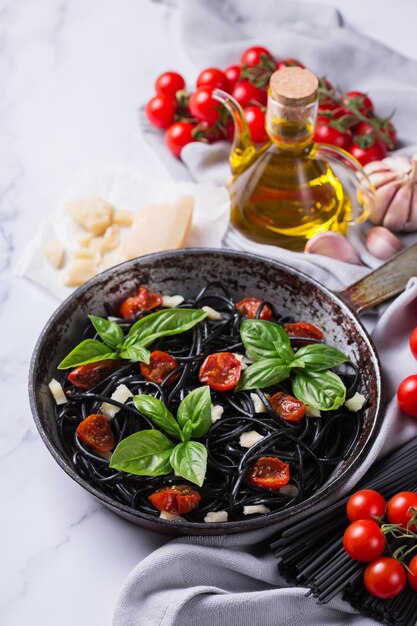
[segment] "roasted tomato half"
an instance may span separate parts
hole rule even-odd
[[[142,286],[137,290],[135,295],[130,297],[123,301],[120,307],[120,316],[126,319],[133,319],[138,312],[143,311],[149,311],[162,305],[162,295],[150,292],[147,287]]]
[[[158,510],[180,515],[188,513],[193,510],[201,499],[201,497],[198,491],[186,485],[172,485],[170,486],[164,487],[151,494],[148,498],[151,502]]]
[[[285,323],[284,328],[290,337],[290,338],[295,337],[309,338],[321,341],[324,337],[324,334],[322,330],[316,326],[310,323],[303,321],[292,323]],[[304,345],[309,342],[303,342],[298,342]],[[297,342],[294,342],[294,345],[297,345]]]
[[[68,376],[68,380],[75,386],[82,390],[88,390],[95,386],[116,370],[117,370],[120,365],[120,361],[108,359],[109,360],[97,361],[97,362],[79,366],[72,370]]]
[[[275,412],[285,421],[297,423],[303,419],[306,411],[306,405],[293,396],[280,391],[273,395],[269,400],[270,403]]]
[[[262,303],[262,301],[256,298],[249,297],[242,300],[236,304],[236,309],[245,317],[251,319],[255,319],[260,306]],[[273,313],[271,309],[268,305],[263,306],[259,317],[263,320],[271,320]]]
[[[91,414],[79,424],[76,431],[79,439],[94,450],[98,452],[107,452],[111,450],[115,447],[115,438],[107,420],[102,414]]]
[[[204,383],[208,384],[210,388],[216,391],[227,391],[233,389],[239,380],[241,372],[241,364],[235,355],[228,352],[210,354],[203,362],[199,371],[199,380]]]
[[[172,356],[166,352],[157,350],[152,352],[150,356],[150,364],[140,363],[140,370],[145,379],[159,384],[163,383],[169,374],[179,367],[177,360]],[[171,383],[178,379],[179,374],[177,374],[169,379]]]
[[[286,485],[290,479],[290,466],[276,457],[260,457],[248,471],[247,480],[254,485],[275,490]]]

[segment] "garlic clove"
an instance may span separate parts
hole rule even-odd
[[[329,231],[330,232],[320,233],[311,238],[307,243],[304,250],[305,253],[314,254],[319,254],[328,257],[333,258],[352,264],[361,264],[361,259],[357,251],[347,239],[341,234]]]
[[[395,155],[384,158],[381,163],[388,167],[390,169],[395,171],[400,174],[409,174],[411,167],[409,158],[403,155]]]
[[[376,189],[378,189],[384,185],[398,179],[398,173],[391,170],[385,170],[383,171],[379,171],[369,175],[369,179]]]
[[[369,252],[376,257],[382,260],[387,260],[393,257],[405,247],[403,243],[388,229],[382,226],[376,226],[369,231],[366,237],[365,243]]]
[[[397,232],[403,230],[404,226],[408,219],[413,191],[412,185],[408,183],[400,185],[397,192],[389,204],[383,220],[382,225],[392,231]]]
[[[417,186],[415,185],[413,189],[413,193],[410,206],[410,211],[407,222],[404,225],[403,230],[406,232],[413,232],[417,230]]]
[[[368,219],[374,224],[378,225],[382,223],[389,206],[396,194],[398,190],[398,181],[395,180],[382,186],[382,187],[377,190],[376,197],[374,207]]]
[[[367,175],[370,176],[374,174],[374,173],[385,172],[389,172],[393,169],[388,166],[390,165],[385,164],[384,161],[375,161],[365,164],[363,168]]]

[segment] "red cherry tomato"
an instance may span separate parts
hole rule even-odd
[[[367,519],[373,519],[373,517],[382,517],[384,514],[386,506],[386,501],[382,495],[376,491],[368,489],[363,489],[353,494],[348,500],[346,510],[348,518],[352,522]]]
[[[417,327],[411,332],[409,343],[411,352],[415,359],[417,359]]]
[[[115,440],[114,435],[104,415],[100,414],[91,414],[80,423],[77,428],[76,431],[78,437],[82,442],[98,452],[107,452],[111,450],[115,447]]]
[[[252,104],[265,105],[267,100],[267,92],[258,88],[251,83],[247,80],[244,80],[237,83],[232,93],[233,97],[238,101],[244,109]]]
[[[277,70],[281,69],[284,67],[299,67],[303,68],[305,67],[301,62],[296,59],[292,58],[286,58],[277,62],[276,67]]]
[[[236,65],[232,65],[227,68],[224,72],[224,73],[227,78],[229,83],[229,88],[232,92],[236,84],[240,78],[241,73],[241,69],[240,66]]]
[[[195,128],[195,124],[189,122],[181,121],[180,122],[176,122],[169,127],[165,134],[165,143],[173,155],[178,158],[180,157],[182,149],[191,142],[196,141],[193,132]]]
[[[376,140],[370,145],[366,147],[361,147],[357,142],[358,140],[356,136],[353,137],[353,142],[349,149],[350,153],[363,165],[375,161],[382,160],[386,156],[387,152],[387,148],[384,142],[380,140]]]
[[[206,87],[201,87],[191,94],[189,101],[189,107],[191,114],[199,120],[205,121],[212,124],[216,122],[219,118],[219,113],[221,104],[212,96],[212,88]]]
[[[322,330],[316,326],[310,323],[303,321],[299,321],[301,322],[287,323],[284,324],[284,328],[290,337],[297,337],[310,338],[318,340],[323,340],[324,334]]]
[[[126,319],[133,319],[138,312],[145,311],[149,311],[162,305],[162,296],[156,293],[151,293],[147,287],[141,286],[137,290],[135,295],[130,297],[123,301],[120,307],[120,316]]]
[[[411,560],[408,565],[408,570],[407,575],[408,581],[410,585],[414,591],[417,591],[417,555],[415,555]]]
[[[369,564],[366,568],[364,574],[364,583],[366,588],[371,595],[383,599],[388,599],[397,596],[404,588],[407,580],[404,568],[398,561],[390,557],[381,557]]]
[[[258,65],[262,62],[262,57],[267,57],[272,58],[271,53],[266,48],[259,46],[254,46],[244,51],[240,59],[240,65],[245,66],[253,67]]]
[[[283,392],[278,392],[269,398],[269,402],[276,413],[283,419],[288,422],[299,423],[304,417],[306,410],[306,405],[294,397]]]
[[[210,388],[216,391],[227,391],[233,389],[236,385],[240,377],[241,371],[241,363],[232,353],[228,352],[210,354],[203,362],[199,371],[199,380],[204,383],[208,384]]]
[[[179,367],[177,360],[172,356],[165,352],[157,350],[152,352],[150,356],[150,363],[146,364],[141,362],[140,367],[141,372],[145,379],[154,382],[158,384],[162,384],[169,374]],[[179,374],[171,376],[169,382],[172,383],[178,378]]]
[[[153,97],[146,105],[146,114],[149,121],[155,127],[162,129],[168,128],[172,124],[176,110],[176,104],[174,99],[170,96],[161,94]]]
[[[236,309],[245,317],[251,319],[255,319],[260,306],[263,303],[260,299],[248,297],[240,301],[236,305]],[[273,315],[271,308],[267,305],[262,307],[259,318],[263,320],[270,320]]]
[[[369,97],[365,93],[358,91],[350,91],[345,94],[344,100],[348,102],[353,100],[357,103],[359,107],[359,111],[363,113],[372,112],[374,111],[374,107],[373,103]]]
[[[227,77],[224,72],[217,68],[207,68],[200,73],[198,77],[196,82],[197,88],[204,87],[208,87],[212,89],[217,88],[227,91],[231,88]]]
[[[275,490],[288,484],[290,477],[290,469],[289,465],[285,463],[278,458],[274,457],[260,457],[250,469],[247,475],[247,481],[254,485]]]
[[[175,98],[176,92],[185,89],[185,81],[183,77],[176,72],[169,71],[162,74],[156,79],[155,84],[155,90],[157,94],[167,95]]]
[[[411,375],[403,380],[398,387],[397,396],[398,403],[402,411],[408,415],[413,417],[417,417],[417,375]]]
[[[386,138],[388,145],[389,149],[394,149],[396,142],[396,129],[390,121],[387,121],[379,125],[379,130]],[[354,128],[355,136],[362,135],[372,135],[378,140],[378,135],[375,130],[372,126],[365,122],[361,122]]]
[[[387,517],[390,523],[395,524],[400,524],[406,529],[409,521],[413,515],[413,508],[417,510],[417,493],[413,492],[399,492],[390,499],[387,506]],[[417,529],[415,523],[409,527],[413,532],[417,532]]]
[[[317,121],[314,137],[314,141],[333,145],[348,151],[352,143],[352,133],[348,129],[343,131],[331,126],[329,121],[327,118],[319,117]]]
[[[116,370],[120,364],[120,360],[112,360],[110,359],[79,366],[72,370],[67,379],[76,387],[83,390],[88,390],[95,386]]]
[[[249,129],[252,140],[255,143],[264,143],[268,140],[268,136],[265,129],[265,116],[262,110],[257,106],[251,106],[244,109],[245,116]]]
[[[147,497],[158,510],[167,512],[173,514],[179,515],[188,513],[196,507],[201,499],[201,497],[198,491],[186,485],[170,485],[172,486],[163,487]]]
[[[378,557],[383,553],[386,544],[384,536],[378,524],[372,520],[366,519],[356,521],[350,524],[346,530],[343,537],[343,545],[346,552],[355,560],[361,562],[368,562]]]

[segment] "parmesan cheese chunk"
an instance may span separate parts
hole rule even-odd
[[[121,403],[125,403],[129,398],[133,397],[133,394],[126,385],[120,383],[111,396],[111,399]],[[108,421],[114,418],[117,413],[121,410],[121,408],[110,403],[104,402],[101,407],[101,411]]]
[[[120,237],[120,228],[116,225],[112,225],[107,228],[103,236],[92,240],[90,245],[93,249],[97,249],[102,255],[114,249],[119,245]]]
[[[233,355],[237,358],[241,365],[241,369],[242,371],[246,369],[248,367],[246,363],[243,355],[239,353],[233,353]]]
[[[57,405],[61,405],[66,403],[67,402],[67,398],[63,389],[61,385],[57,380],[53,378],[48,385],[48,386],[55,401]]]
[[[77,238],[79,245],[84,248],[88,248],[94,236],[92,233],[88,233],[82,232]]]
[[[211,408],[211,420],[212,424],[213,424],[221,418],[223,414],[224,410],[223,406],[219,405],[213,405],[212,403]]]
[[[65,205],[66,210],[75,222],[96,236],[103,235],[106,230],[112,223],[113,211],[112,205],[99,197],[90,197],[70,202]]]
[[[205,516],[204,521],[208,523],[217,522],[224,522],[228,521],[228,515],[227,511],[212,511],[207,513],[206,518]]]
[[[163,296],[162,297],[162,306],[168,308],[175,308],[177,307],[184,302],[184,297],[180,295],[176,295],[172,296],[165,295]]]
[[[67,265],[62,274],[62,281],[65,286],[80,286],[96,274],[96,265],[92,259],[72,259]]]
[[[241,447],[247,448],[251,447],[265,437],[254,430],[244,432],[240,435],[239,442]]]
[[[268,410],[264,404],[260,398],[256,393],[250,393],[250,397],[253,403],[255,413],[264,413]]]
[[[185,521],[184,518],[179,515],[173,514],[165,511],[161,511],[160,514],[160,519],[171,521]]]
[[[133,221],[133,214],[131,211],[125,210],[115,210],[113,216],[113,223],[117,225],[127,227],[132,225]]]
[[[260,505],[248,505],[243,507],[243,514],[245,515],[260,514],[266,514],[270,513],[270,509],[261,503]]]
[[[306,405],[306,409],[305,414],[307,417],[317,417],[315,418],[321,417],[321,411],[313,407]]]
[[[366,401],[366,397],[358,392],[356,392],[353,397],[346,401],[345,405],[348,410],[352,412],[356,412],[360,410],[364,405]]]
[[[73,255],[75,259],[89,259],[93,261],[93,263],[97,265],[100,261],[101,260],[101,256],[98,252],[88,248],[81,247],[81,248],[76,249]]]
[[[203,306],[202,309],[207,315],[208,319],[209,319],[213,321],[218,321],[222,319],[221,313],[209,306]]]
[[[295,497],[299,494],[299,490],[297,486],[292,484],[288,484],[278,489],[279,493],[291,497]]]
[[[44,255],[47,260],[54,268],[58,269],[62,267],[64,263],[65,256],[65,252],[64,248],[62,244],[59,240],[55,239],[48,242],[44,249]]]

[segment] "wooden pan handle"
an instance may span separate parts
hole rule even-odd
[[[417,243],[411,246],[394,257],[389,261],[369,274],[364,278],[337,292],[340,297],[344,300],[358,313],[375,306],[385,301],[401,292],[405,287],[409,279],[417,275]]]

